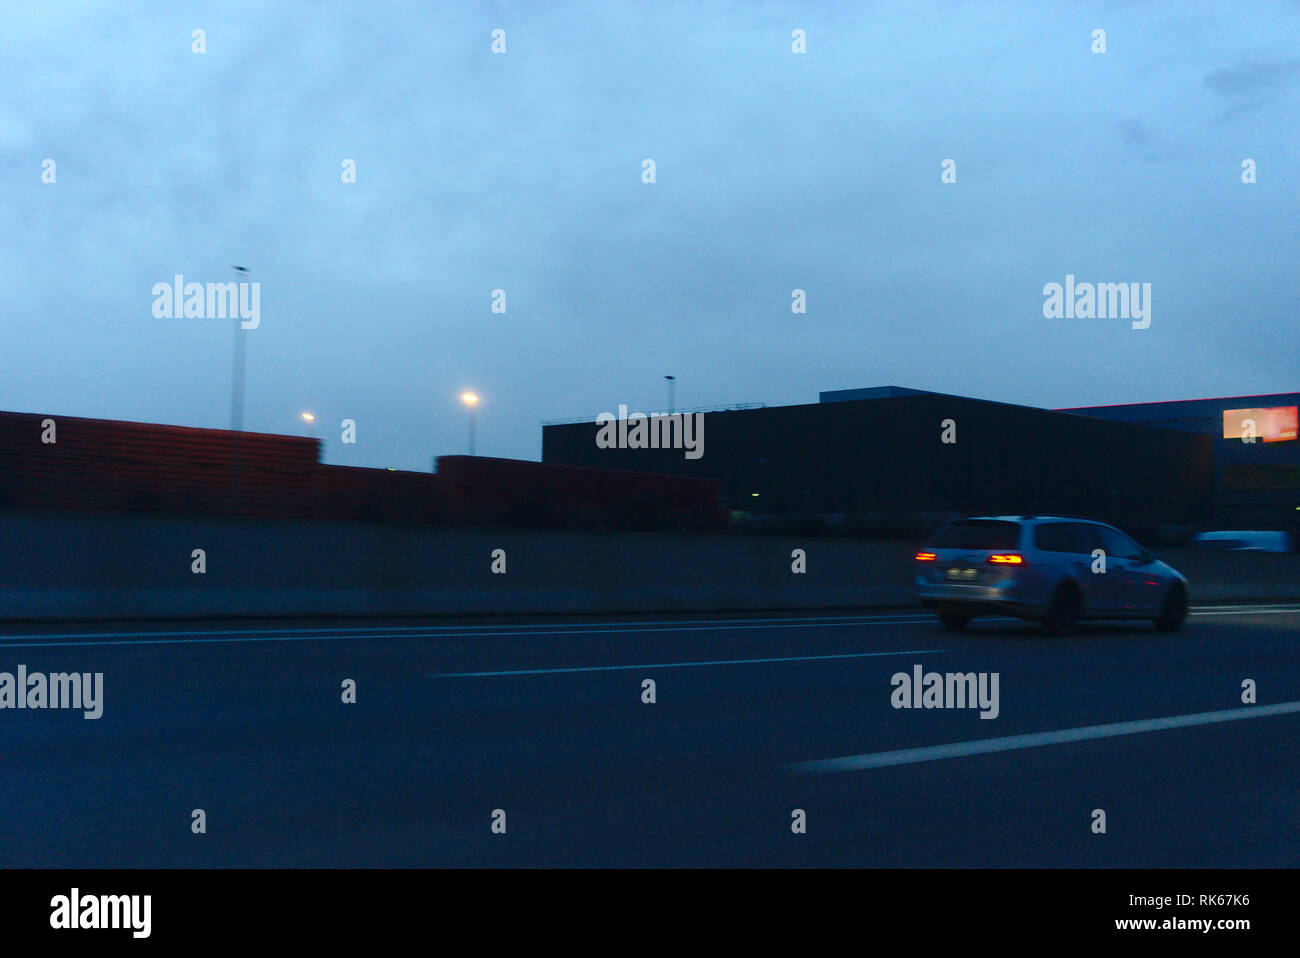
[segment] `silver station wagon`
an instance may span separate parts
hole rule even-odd
[[[1100,522],[1074,517],[1044,516],[993,516],[963,518],[946,524],[915,557],[915,586],[922,605],[935,611],[946,629],[961,630],[976,616],[1004,614],[1042,623],[1050,634],[1069,634],[1081,619],[1150,619],[1160,631],[1177,631],[1185,620],[1188,607],[1188,580],[1118,529]]]

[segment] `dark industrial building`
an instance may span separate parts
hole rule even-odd
[[[1203,435],[1213,444],[1213,525],[1225,528],[1297,528],[1300,524],[1300,442],[1297,438],[1297,411],[1300,406],[1300,393],[1275,394],[1065,409],[1059,412]]]
[[[1092,516],[1136,528],[1158,524],[1210,524],[1214,514],[1216,438],[1199,430],[1172,429],[1074,410],[1068,413],[892,387],[822,393],[818,404],[727,410],[703,413],[703,455],[688,459],[681,449],[599,448],[595,421],[544,427],[543,462],[716,479],[729,509],[768,515],[915,513],[1062,513]]]

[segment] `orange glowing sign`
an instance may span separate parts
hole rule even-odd
[[[1297,439],[1297,418],[1298,406],[1284,407],[1225,410],[1223,414],[1223,438],[1243,440],[1253,436],[1265,442],[1291,441]]]

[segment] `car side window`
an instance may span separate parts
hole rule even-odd
[[[1050,552],[1066,552],[1070,551],[1067,540],[1064,534],[1068,526],[1062,523],[1046,523],[1036,526],[1034,533],[1035,546],[1039,551]]]
[[[1097,531],[1101,538],[1102,546],[1108,556],[1129,559],[1139,559],[1142,554],[1142,550],[1133,540],[1113,529],[1098,526]]]
[[[1035,546],[1039,551],[1086,555],[1090,555],[1093,549],[1100,547],[1100,540],[1091,527],[1083,523],[1063,523],[1046,523],[1035,527]]]
[[[1104,548],[1099,532],[1099,527],[1085,523],[1075,523],[1067,526],[1071,547],[1069,551],[1078,554],[1090,556],[1097,548]]]

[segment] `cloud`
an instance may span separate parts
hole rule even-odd
[[[1292,333],[1299,240],[1285,204],[1262,204],[1243,218],[1235,173],[1206,191],[1206,100],[1215,111],[1295,94],[1295,65],[1267,52],[1223,61],[1218,39],[1244,16],[1250,38],[1280,36],[1292,26],[1269,12],[1156,11],[1134,4],[1118,23],[1140,81],[1073,35],[1048,4],[989,14],[943,1],[843,15],[832,5],[723,4],[523,5],[503,20],[511,52],[493,56],[488,31],[499,22],[472,7],[400,0],[380,19],[349,5],[317,4],[308,18],[273,0],[206,0],[199,13],[148,0],[126,15],[89,4],[8,5],[0,15],[0,51],[13,81],[0,90],[0,182],[12,228],[0,242],[0,311],[6,316],[0,407],[209,426],[227,425],[233,332],[210,322],[155,320],[150,287],[179,273],[198,282],[229,277],[229,263],[248,265],[262,284],[262,324],[248,346],[247,426],[264,431],[298,430],[303,407],[327,421],[358,420],[361,442],[327,444],[328,462],[427,469],[433,455],[464,449],[463,389],[479,391],[479,452],[536,457],[539,418],[583,418],[624,401],[644,407],[664,401],[662,374],[676,374],[679,405],[810,401],[821,388],[892,382],[1051,406],[1140,399],[1135,384],[1167,396],[1282,391],[1295,376],[1286,351],[1256,348]],[[1069,272],[1095,280],[1159,281],[1152,331],[1044,322],[1038,289]],[[1246,116],[1234,132],[1257,156],[1282,155],[1296,141],[1297,113]],[[796,318],[788,309],[792,288],[807,289],[810,313]],[[489,313],[489,291],[508,290],[509,314]],[[1074,362],[1060,377],[1025,376],[1024,369],[1058,369],[1063,352]],[[809,54],[789,51],[793,27],[808,29]],[[207,29],[207,54],[191,53],[190,30]],[[940,162],[955,158],[959,182],[940,183]],[[40,161],[58,161],[58,183],[42,184]],[[656,185],[639,180],[644,157],[658,161]],[[357,161],[357,183],[340,180],[344,158]],[[1243,340],[1232,316],[1250,315],[1253,335]]]
[[[1230,121],[1265,105],[1287,90],[1296,76],[1300,74],[1300,59],[1293,59],[1268,62],[1255,62],[1243,66],[1218,68],[1207,74],[1203,82],[1204,87],[1229,101],[1229,105],[1220,118],[1220,122]]]
[[[1126,118],[1115,123],[1114,127],[1126,145],[1141,153],[1144,159],[1150,160],[1169,159],[1174,152],[1166,137],[1139,118]]]
[[[1291,60],[1268,63],[1257,63],[1237,68],[1221,68],[1210,72],[1205,79],[1206,87],[1225,96],[1236,97],[1249,97],[1284,90],[1289,82],[1300,70],[1300,58]]]
[[[1152,139],[1152,134],[1150,130],[1141,120],[1130,118],[1119,122],[1114,125],[1125,142],[1132,146],[1143,148],[1149,145]]]

